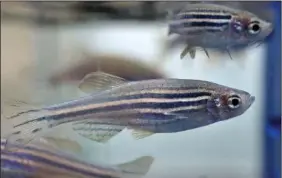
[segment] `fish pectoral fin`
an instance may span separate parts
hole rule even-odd
[[[191,48],[187,45],[184,49],[180,55],[181,60],[182,59],[186,56],[190,49]]]
[[[40,146],[44,146],[45,148],[47,147],[51,149],[62,150],[70,151],[70,152],[78,154],[82,152],[82,148],[80,144],[76,141],[71,140],[66,138],[59,138],[55,137],[45,136],[46,137],[41,137],[34,143],[36,144],[40,144]]]
[[[131,133],[134,139],[138,140],[141,139],[148,137],[154,134],[153,132],[142,130],[133,129]]]
[[[190,56],[193,60],[194,59],[196,54],[196,50],[197,49],[194,48],[190,49]]]
[[[209,54],[207,50],[208,49],[203,48],[203,50],[208,58],[210,58]]]
[[[228,48],[227,46],[226,51],[228,54],[231,60],[233,59],[231,55],[229,47]]]
[[[90,122],[85,122],[73,123],[72,128],[74,131],[83,137],[91,140],[97,142],[101,143],[105,143],[122,131],[125,127],[123,126],[115,125],[99,124],[95,124],[95,122]]]
[[[117,165],[118,168],[122,170],[122,171],[126,173],[139,174],[143,175],[147,174],[147,173],[151,167],[152,163],[154,162],[154,158],[151,156],[142,156],[132,161],[125,163]]]
[[[189,53],[191,58],[194,59],[195,57],[196,51],[195,47],[190,47],[192,46],[187,45],[184,49],[180,55],[180,58],[183,59],[187,54],[188,53]]]
[[[109,74],[104,72],[98,71],[99,72],[95,72],[88,74],[83,78],[78,87],[80,90],[86,93],[98,92],[111,87],[114,87],[127,82],[125,79],[114,75]]]

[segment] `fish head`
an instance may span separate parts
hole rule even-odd
[[[248,92],[236,89],[228,88],[219,88],[212,96],[207,105],[208,110],[216,121],[220,121],[230,119],[243,114],[246,110],[248,110],[255,100],[255,97],[253,96],[249,93]]]
[[[240,15],[234,18],[231,23],[233,28],[232,28],[235,32],[233,36],[234,42],[235,44],[240,45],[246,45],[253,44],[257,42],[260,42],[266,39],[272,33],[274,28],[272,23],[261,19],[258,17],[250,13],[245,12],[243,15]]]

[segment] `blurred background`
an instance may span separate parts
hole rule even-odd
[[[221,123],[189,131],[172,134],[159,134],[138,141],[134,140],[126,130],[104,145],[90,141],[72,132],[68,125],[58,127],[51,135],[58,135],[63,138],[78,140],[83,147],[82,157],[94,162],[113,163],[128,161],[140,156],[150,155],[156,159],[152,168],[146,177],[158,177],[221,178],[257,178],[262,175],[265,159],[274,164],[274,160],[264,156],[264,147],[265,119],[269,112],[265,105],[269,98],[264,94],[270,91],[265,82],[265,75],[267,71],[270,47],[265,43],[257,47],[251,47],[236,53],[232,53],[233,60],[226,54],[210,53],[210,59],[201,51],[197,52],[196,60],[180,60],[179,56],[185,45],[166,49],[167,32],[166,13],[168,9],[180,7],[188,2],[145,2],[138,1],[118,2],[95,1],[97,2],[1,2],[1,96],[14,98],[43,105],[56,103],[76,98],[85,94],[78,90],[77,86],[84,76],[99,69],[106,72],[131,80],[137,80],[159,78],[177,78],[206,80],[248,91],[256,97],[256,102],[246,113],[234,119]],[[271,58],[273,71],[279,71],[276,67],[280,64],[280,74],[272,73],[267,84],[272,86],[273,82],[279,88],[278,84],[281,80],[281,27],[281,22],[273,10],[270,2],[213,2],[251,11],[263,19],[279,23],[279,28],[275,44],[271,41],[272,49],[279,49],[272,54],[276,60]],[[281,111],[276,116],[276,128],[281,127]],[[277,142],[272,148],[277,148],[276,152],[281,151],[281,142]],[[272,108],[281,109],[277,102],[270,101]],[[275,96],[273,91],[273,98],[281,101],[281,96]],[[276,154],[272,158],[282,157]],[[281,161],[276,159],[276,166]],[[6,105],[2,105],[3,111]],[[281,129],[278,135],[281,137]]]

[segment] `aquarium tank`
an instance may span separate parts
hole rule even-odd
[[[25,146],[38,141],[50,145],[63,152],[72,152],[73,155],[90,164],[114,165],[128,162],[143,156],[153,157],[153,162],[141,177],[148,178],[279,178],[281,174],[281,1],[226,2],[222,1],[134,1],[14,2],[1,2],[1,137],[13,142],[20,138],[25,141],[19,143]],[[133,170],[141,170],[145,165],[137,165]],[[1,155],[1,172],[5,171],[2,165]],[[11,165],[10,170],[16,169]]]

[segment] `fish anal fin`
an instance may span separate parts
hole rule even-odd
[[[137,129],[133,129],[131,132],[132,135],[135,140],[143,139],[144,138],[148,137],[154,134],[153,132],[142,130]]]
[[[106,89],[112,87],[114,87],[127,82],[125,79],[114,75],[109,74],[104,72],[98,71],[99,72],[95,72],[88,74],[83,78],[78,87],[80,90],[86,93],[98,92]]]
[[[151,166],[154,161],[154,158],[151,156],[142,156],[132,161],[125,163],[117,165],[117,167],[123,171],[123,172],[128,173],[137,174],[146,175],[149,170]]]
[[[107,142],[112,138],[122,131],[125,127],[123,126],[113,125],[101,124],[97,124],[94,122],[78,122],[80,123],[75,123],[72,125],[72,129],[81,136],[96,142],[102,143],[106,143]]]

